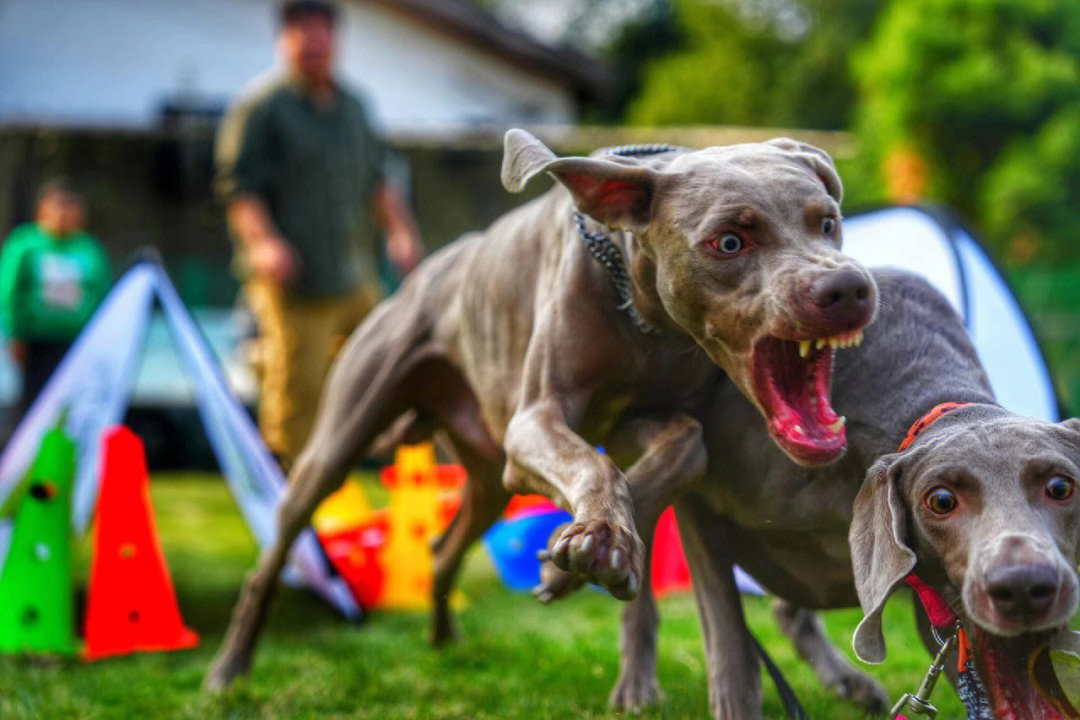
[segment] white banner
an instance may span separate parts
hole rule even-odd
[[[248,415],[228,387],[215,356],[160,265],[146,261],[133,267],[121,278],[84,329],[17,429],[0,457],[0,505],[31,465],[44,432],[66,414],[65,428],[78,445],[78,470],[73,498],[72,529],[81,534],[90,522],[98,492],[100,439],[104,428],[120,423],[127,408],[142,357],[154,298],[159,299],[176,346],[192,379],[199,413],[227,484],[260,549],[273,541],[276,530],[276,507],[287,483]],[[331,576],[314,532],[307,528],[292,549],[290,576],[314,590],[351,620],[362,614],[342,579]],[[10,521],[0,520],[0,568],[9,543]]]

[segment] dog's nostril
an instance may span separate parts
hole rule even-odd
[[[1053,584],[1045,583],[1033,585],[1030,590],[1030,594],[1032,598],[1037,600],[1052,597],[1056,590],[1056,588]]]
[[[1017,619],[1027,620],[1037,617],[1049,609],[1057,590],[1057,574],[1053,567],[1048,565],[1015,565],[991,569],[986,576],[986,592],[997,612],[1005,616]]]
[[[991,585],[987,591],[992,600],[998,603],[1006,603],[1011,602],[1014,598],[1014,593],[1012,588],[1006,585]]]
[[[842,269],[823,276],[814,282],[811,291],[811,297],[814,303],[824,310],[833,311],[844,311],[854,309],[865,304],[869,298],[871,291],[869,284],[863,274],[849,269]]]

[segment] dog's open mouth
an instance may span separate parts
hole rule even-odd
[[[751,373],[755,395],[765,414],[769,431],[782,449],[798,462],[809,465],[825,464],[835,460],[846,447],[845,419],[833,410],[829,397],[830,392],[833,350],[861,343],[863,334],[861,329],[832,337],[813,340],[785,340],[769,335],[754,344],[751,361]]]
[[[1014,637],[992,635],[976,627],[972,633],[977,668],[987,691],[995,717],[999,720],[1063,720],[1080,717],[1080,713],[1071,705],[1055,674],[1047,649],[1055,631],[1028,633]]]

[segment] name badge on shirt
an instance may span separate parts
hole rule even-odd
[[[59,254],[47,253],[40,257],[38,269],[43,301],[46,305],[60,309],[71,310],[78,308],[82,302],[84,295],[82,270],[77,260]]]

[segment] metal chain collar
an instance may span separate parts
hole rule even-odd
[[[645,334],[658,334],[660,330],[643,318],[633,303],[633,286],[622,251],[605,232],[592,232],[587,229],[585,216],[582,212],[575,210],[574,219],[588,251],[593,258],[600,263],[608,275],[616,292],[616,309],[626,314],[635,328]],[[671,152],[683,149],[675,146],[660,144],[639,144],[616,147],[604,150],[603,154],[625,157],[637,157]]]

